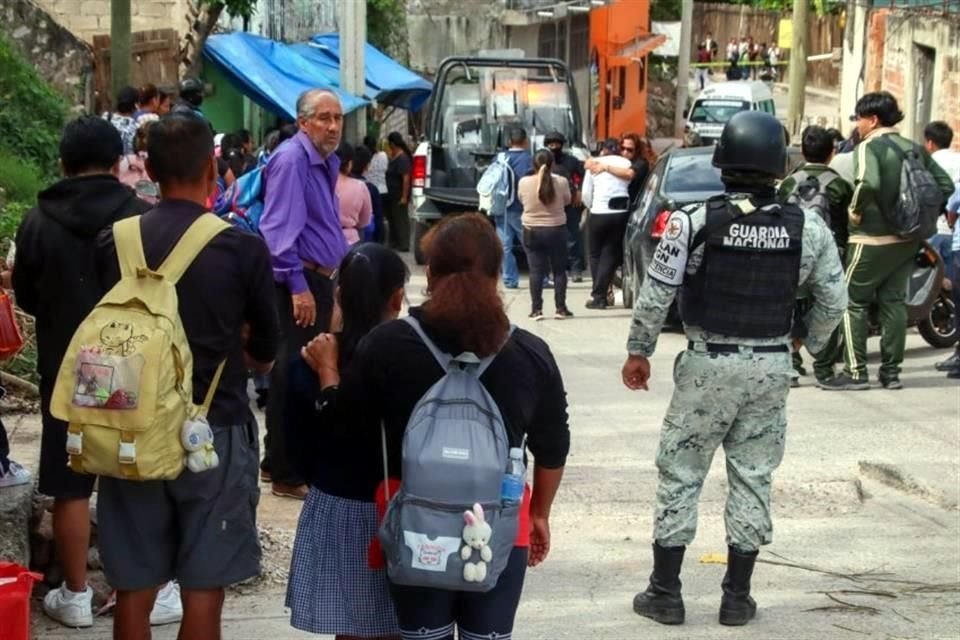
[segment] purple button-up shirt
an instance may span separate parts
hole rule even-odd
[[[259,229],[271,253],[274,278],[276,282],[286,285],[292,293],[301,293],[309,289],[303,273],[305,260],[331,270],[337,268],[348,249],[340,224],[338,203],[335,191],[340,161],[335,154],[325,160],[302,130],[275,150],[264,170],[265,203]]]

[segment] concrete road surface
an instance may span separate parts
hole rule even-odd
[[[903,377],[905,390],[832,393],[817,390],[809,377],[790,396],[787,453],[774,484],[775,542],[762,551],[752,584],[759,607],[758,619],[742,629],[721,628],[716,622],[725,547],[722,515],[726,486],[722,451],[717,455],[701,501],[699,534],[689,549],[682,574],[688,621],[681,627],[663,627],[633,614],[630,603],[649,575],[653,500],[657,477],[654,461],[660,423],[672,389],[671,360],[686,345],[681,334],[664,334],[654,359],[650,392],[628,392],[618,380],[630,315],[627,310],[585,311],[588,284],[574,285],[569,302],[577,317],[567,321],[528,322],[529,298],[525,288],[507,295],[512,320],[547,340],[557,357],[568,387],[573,441],[566,473],[552,517],[553,551],[547,562],[529,573],[514,638],[554,640],[657,638],[668,639],[735,638],[764,639],[959,638],[960,634],[960,514],[957,508],[960,464],[960,387],[932,370],[933,363],[948,353],[929,348],[911,331]],[[230,594],[226,608],[224,638],[235,640],[307,638],[289,628],[280,583],[244,595]],[[260,523],[279,529],[294,529],[299,504],[264,496]],[[59,628],[39,617],[35,626],[36,637],[52,640],[109,638],[111,621],[102,618],[93,630],[75,632]],[[425,284],[419,273],[408,288],[415,300]],[[160,628],[154,638],[174,639],[176,628]]]

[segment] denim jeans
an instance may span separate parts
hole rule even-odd
[[[503,245],[504,253],[502,271],[505,286],[515,288],[519,283],[519,269],[514,249],[522,244],[523,233],[521,220],[522,212],[514,212],[508,210],[504,216],[498,216],[494,218],[498,234]]]
[[[955,269],[952,258],[953,254],[952,247],[952,236],[947,234],[935,234],[928,239],[928,242],[934,250],[938,252],[943,259],[945,267],[945,276],[949,279],[953,279]]]

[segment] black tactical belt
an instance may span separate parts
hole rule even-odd
[[[703,344],[707,353],[738,353],[743,349],[747,349],[755,353],[773,353],[788,352],[790,348],[786,345],[773,345],[757,346],[717,343],[700,343]],[[688,350],[696,351],[695,347],[696,343],[692,341],[688,341]]]

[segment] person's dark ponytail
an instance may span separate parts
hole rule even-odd
[[[554,154],[550,151],[545,149],[537,152],[534,158],[534,164],[538,171],[538,198],[542,204],[550,206],[556,197],[556,190],[552,174],[552,170],[554,159]]]

